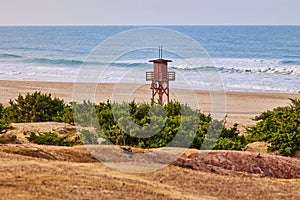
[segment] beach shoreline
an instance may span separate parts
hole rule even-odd
[[[149,84],[140,85],[132,84],[117,84],[109,83],[89,84],[66,82],[49,82],[0,80],[0,92],[1,90],[0,102],[4,105],[8,105],[10,100],[16,99],[19,94],[24,95],[27,93],[32,93],[36,91],[40,91],[44,93],[50,93],[54,97],[62,98],[66,102],[71,102],[79,98],[85,99],[85,96],[89,98],[94,97],[94,102],[105,102],[108,100],[123,102],[127,99],[134,100],[137,102],[150,102],[151,96],[151,92]],[[221,91],[219,101],[223,105],[222,110],[227,117],[226,120],[228,125],[233,125],[234,123],[238,123],[240,128],[243,129],[256,123],[252,119],[252,118],[264,111],[271,110],[279,106],[287,106],[290,102],[290,98],[294,98],[299,97],[299,94],[260,92],[233,92]],[[212,92],[201,90],[195,90],[195,91],[179,89],[171,89],[171,99],[177,98],[181,103],[186,103],[185,100],[189,101],[192,94],[198,103],[198,109],[207,114],[212,114],[215,107],[215,103],[214,98],[219,98]],[[92,90],[95,94],[90,94]]]

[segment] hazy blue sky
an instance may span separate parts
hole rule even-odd
[[[300,25],[300,0],[0,0],[0,25],[129,25],[136,25],[141,24],[145,25],[170,24],[179,24],[186,25],[190,24],[201,25],[213,24],[213,25],[236,24],[285,24]]]

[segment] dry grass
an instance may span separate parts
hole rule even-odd
[[[264,178],[252,176],[228,176],[183,168],[171,165],[163,169],[147,173],[135,174],[125,173],[111,169],[96,161],[90,155],[86,150],[84,146],[76,147],[63,147],[43,146],[23,144],[16,145],[0,145],[0,187],[1,199],[300,199],[300,179],[286,179]],[[195,155],[192,152],[190,156]]]

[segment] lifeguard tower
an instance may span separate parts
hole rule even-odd
[[[154,60],[150,60],[149,62],[153,62],[153,72],[146,72],[146,81],[151,81],[151,85],[150,89],[152,90],[152,101],[154,101],[155,96],[158,95],[159,99],[160,102],[163,103],[163,96],[165,95],[167,98],[167,102],[169,102],[169,81],[175,81],[175,72],[168,72],[168,62],[172,62],[172,60],[168,60],[162,59],[162,47],[159,47],[159,59]]]

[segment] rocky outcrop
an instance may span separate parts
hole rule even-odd
[[[174,164],[179,166],[207,172],[211,172],[219,174],[228,175],[239,175],[246,176],[250,175],[262,177],[285,178],[300,178],[300,161],[299,159],[280,156],[265,154],[249,152],[231,151],[213,151],[205,152],[205,151],[198,154],[194,154],[187,156],[183,156],[177,159],[177,160]]]

